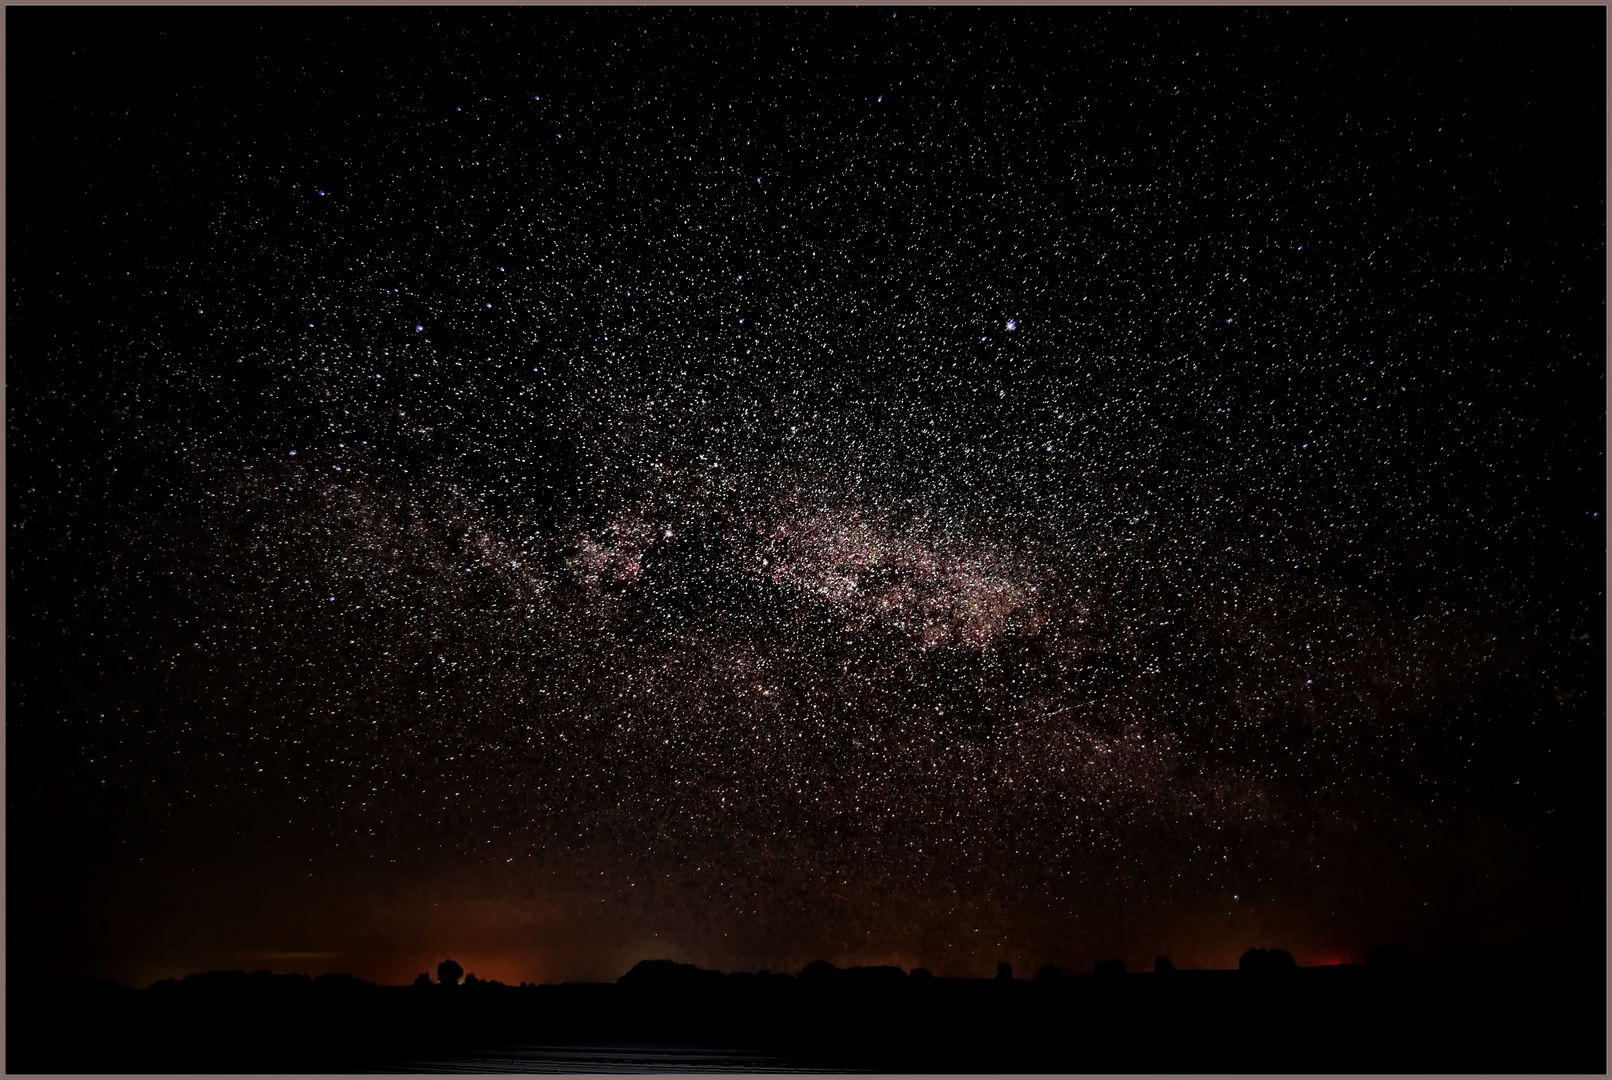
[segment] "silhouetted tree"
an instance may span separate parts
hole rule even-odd
[[[1006,962],[999,962],[997,966],[997,971],[996,978],[999,980],[1013,980],[1013,974],[1011,966]]]
[[[1063,972],[1058,966],[1052,963],[1047,963],[1040,968],[1036,976],[1036,980],[1043,981],[1056,980],[1063,978]]]
[[[1266,949],[1255,947],[1246,951],[1239,960],[1239,970],[1257,973],[1279,973],[1295,971],[1297,966],[1291,955],[1284,949]]]
[[[446,959],[437,966],[437,971],[439,982],[444,985],[457,985],[465,970],[458,963],[451,959]]]
[[[422,971],[413,982],[413,986],[417,987],[428,986],[432,984],[428,973]]]
[[[841,985],[850,986],[890,985],[896,982],[904,982],[908,974],[900,967],[889,965],[878,966],[854,967],[839,972],[843,981]]]
[[[1096,962],[1095,973],[1098,978],[1117,978],[1126,974],[1126,964],[1122,958]]]
[[[465,986],[471,986],[480,985],[482,981],[472,973],[470,973],[465,976]]]
[[[927,979],[932,978],[932,972],[928,969],[923,967],[913,968],[910,974],[911,978],[920,979]]]
[[[1155,974],[1167,974],[1174,973],[1176,969],[1171,960],[1167,956],[1161,955],[1155,958],[1154,965],[1154,970]]]

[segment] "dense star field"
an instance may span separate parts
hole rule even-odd
[[[528,10],[230,10],[11,12],[8,438],[9,903],[12,964],[140,982],[215,966],[344,972],[402,982],[449,954],[486,979],[612,978],[649,955],[733,970],[889,962],[959,975],[1169,953],[1179,965],[1230,965],[1247,946],[1286,947],[1303,963],[1359,959],[1380,942],[1430,950],[1558,929],[1604,913],[1604,11]]]

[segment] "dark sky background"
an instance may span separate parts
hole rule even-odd
[[[343,972],[400,983],[449,954],[486,979],[613,978],[646,956],[745,970],[889,962],[958,975],[1170,954],[1180,966],[1231,965],[1247,946],[1287,947],[1302,964],[1355,959],[1389,941],[1436,952],[1604,918],[1604,8],[1559,9],[160,10],[8,9],[8,923],[10,968],[145,982],[214,966]]]

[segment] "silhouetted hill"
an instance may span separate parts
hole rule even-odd
[[[725,977],[721,972],[699,968],[694,965],[663,960],[643,960],[618,980],[618,985],[635,988],[655,989],[663,988],[690,989],[714,985]]]
[[[642,1064],[645,1046],[687,1047],[804,1067],[931,1071],[1308,1071],[1605,1072],[1604,954],[1590,934],[1536,939],[1493,950],[1464,950],[1420,962],[1386,951],[1370,964],[1301,969],[1263,949],[1244,970],[1125,973],[1113,964],[1094,974],[1023,979],[925,977],[893,967],[843,968],[817,961],[798,975],[718,972],[663,959],[641,961],[615,983],[509,987],[490,982],[383,987],[352,977],[214,971],[135,990],[100,984],[12,983],[8,1006],[8,1072],[290,1072],[400,1069],[427,1062],[486,1061],[493,1047],[561,1047],[639,1047],[627,1057]]]

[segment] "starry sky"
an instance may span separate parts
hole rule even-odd
[[[7,405],[8,921],[12,967],[138,983],[213,967],[342,972],[402,983],[449,954],[485,979],[612,979],[646,956],[745,970],[879,962],[973,975],[1104,960],[1230,966],[1247,946],[1287,947],[1302,964],[1359,959],[1382,942],[1433,950],[1558,929],[1604,915],[1604,10],[596,9],[11,10]]]

